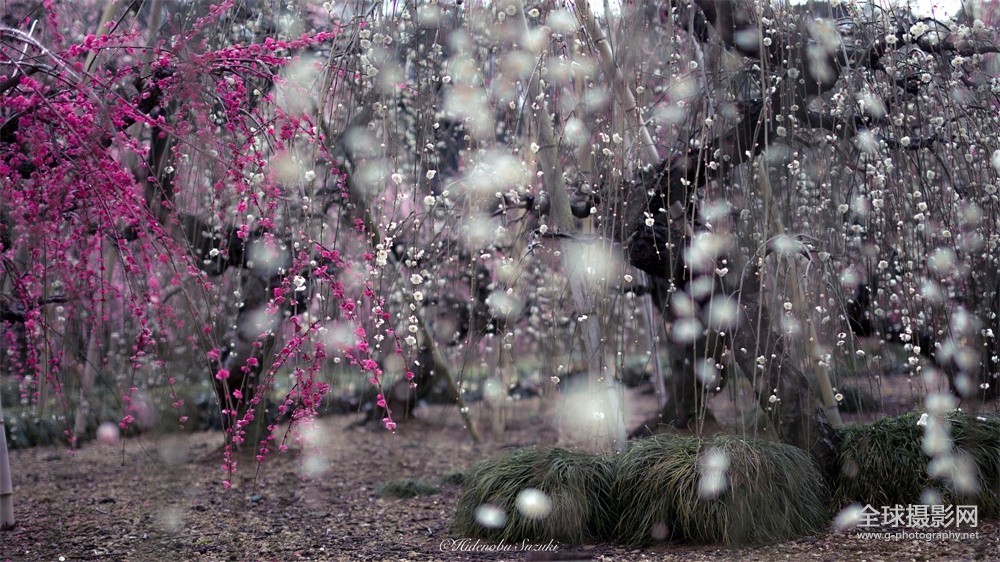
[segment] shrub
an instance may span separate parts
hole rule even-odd
[[[406,499],[426,495],[434,495],[440,492],[439,488],[421,480],[411,479],[398,479],[390,481],[383,485],[376,491],[376,495],[380,497],[389,497]]]
[[[614,479],[614,463],[603,456],[554,448],[539,448],[521,450],[479,461],[466,476],[465,487],[453,520],[452,530],[462,536],[515,543],[523,541],[544,542],[552,540],[565,544],[578,544],[587,540],[602,539],[602,531],[610,527],[613,516],[609,510],[611,485]],[[526,506],[518,501],[519,497],[537,503],[549,502],[550,511],[544,506]],[[493,509],[494,513],[482,512]]]
[[[460,486],[464,484],[466,480],[466,474],[464,471],[456,470],[455,471],[451,471],[443,475],[440,480],[442,485],[455,485]]]
[[[840,443],[839,456],[840,472],[834,497],[840,507],[854,501],[876,507],[925,503],[922,497],[924,490],[940,489],[943,503],[964,504],[977,503],[981,516],[1000,517],[1000,418],[976,416],[956,412],[946,416],[954,449],[949,462],[971,461],[970,467],[976,493],[970,493],[957,488],[952,479],[933,478],[929,472],[931,460],[923,450],[924,426],[918,425],[921,415],[918,411],[898,417],[883,419],[869,425],[851,424],[839,430]]]
[[[670,538],[687,542],[724,544],[729,547],[776,542],[815,532],[828,521],[827,498],[823,476],[807,453],[790,445],[730,436],[721,436],[710,439],[662,435],[636,442],[621,458],[613,493],[618,502],[619,522],[614,531],[616,540],[636,546]]]

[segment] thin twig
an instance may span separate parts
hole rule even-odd
[[[810,372],[819,388],[824,410],[832,426],[839,427],[843,425],[828,373],[824,370],[817,367],[822,354],[819,348],[816,329],[810,312],[806,303],[805,292],[802,286],[795,259],[788,259],[793,306],[804,315],[807,326],[806,336],[807,362],[805,372]],[[774,201],[769,179],[765,158],[760,158],[758,166],[759,182],[767,211],[767,220],[772,231],[778,235],[784,235],[785,231],[782,221],[774,209]]]
[[[641,149],[639,153],[640,157],[645,164],[656,164],[660,159],[654,143],[638,108],[633,92],[627,83],[624,75],[614,59],[610,44],[603,31],[597,23],[591,11],[587,1],[576,3],[576,12],[585,32],[590,38],[601,58],[602,62],[615,90],[621,101],[626,116],[633,116],[630,127],[635,127]]]

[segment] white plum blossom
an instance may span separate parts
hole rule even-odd
[[[104,422],[99,427],[97,431],[97,439],[100,443],[108,445],[113,445],[117,443],[120,435],[119,428],[116,424],[109,422]]]
[[[838,531],[854,527],[858,525],[865,513],[864,508],[859,504],[856,503],[849,506],[838,513],[834,519],[833,526]]]
[[[700,321],[695,318],[682,318],[674,323],[673,329],[671,335],[674,340],[679,343],[689,343],[694,341],[701,336],[703,329]]]
[[[492,504],[483,504],[476,509],[475,516],[476,521],[482,526],[492,528],[498,528],[503,527],[507,520],[507,516],[504,510]]]
[[[727,473],[730,465],[729,458],[726,452],[717,448],[711,448],[699,460],[699,466],[701,477],[698,483],[698,496],[705,500],[717,497],[727,489]]]
[[[543,492],[533,488],[525,488],[518,496],[516,500],[517,509],[526,517],[530,519],[540,519],[550,515],[552,508],[552,500]]]

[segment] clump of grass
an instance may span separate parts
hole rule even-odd
[[[55,415],[39,416],[32,411],[32,406],[21,409],[12,408],[5,413],[4,435],[9,448],[16,449],[65,443],[65,433],[68,428],[72,427],[72,423],[66,421],[65,416]],[[88,429],[96,432],[96,425],[92,428],[88,422]],[[83,435],[80,439],[85,439],[87,435]]]
[[[613,461],[601,456],[555,448],[539,448],[519,450],[478,462],[466,476],[465,487],[452,523],[452,531],[459,535],[498,542],[518,543],[522,541],[545,542],[551,540],[570,545],[601,538],[600,531],[609,528],[610,487],[614,479]],[[517,499],[527,490],[541,492],[549,503],[549,510],[523,510]],[[483,508],[491,511],[490,517],[484,517]]]
[[[456,485],[460,486],[464,484],[466,480],[466,474],[464,471],[456,470],[454,471],[449,471],[442,476],[440,480],[442,485]]]
[[[940,490],[943,504],[962,504],[977,503],[981,516],[1000,517],[1000,418],[976,416],[957,412],[945,415],[953,444],[952,462],[971,461],[969,472],[975,481],[971,485],[978,493],[957,489],[951,481],[934,478],[928,472],[932,460],[923,449],[925,426],[917,425],[922,413],[914,412],[894,418],[887,418],[868,425],[852,424],[838,430],[840,443],[839,454],[840,471],[834,498],[839,507],[855,501],[876,507],[925,503],[921,494],[928,489]]]
[[[618,502],[619,522],[614,531],[616,540],[635,546],[667,539],[734,546],[779,542],[815,532],[828,521],[824,478],[806,452],[788,445],[729,436],[706,439],[661,435],[639,441],[621,456],[613,494]]]
[[[434,495],[441,491],[437,487],[420,480],[407,478],[403,479],[391,480],[383,485],[376,491],[376,495],[380,497],[389,497],[406,499],[426,495]]]

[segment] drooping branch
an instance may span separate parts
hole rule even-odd
[[[740,288],[732,297],[739,307],[739,325],[729,333],[728,340],[733,359],[747,377],[753,377],[755,373],[761,372],[767,388],[778,391],[773,395],[761,394],[760,406],[771,413],[770,417],[777,433],[784,442],[796,445],[810,452],[812,456],[825,471],[830,482],[838,469],[836,434],[823,412],[812,398],[814,383],[789,360],[782,338],[772,330],[769,312],[761,302],[762,270],[757,261],[764,258],[756,258],[742,278]]]
[[[982,308],[984,317],[988,319],[988,329],[982,331],[985,337],[983,356],[973,369],[952,355],[942,343],[941,338],[932,327],[923,327],[916,329],[874,311],[874,298],[879,291],[878,276],[872,276],[868,282],[860,283],[845,305],[845,312],[851,332],[858,338],[877,338],[884,343],[893,343],[904,346],[910,345],[915,352],[926,359],[947,377],[953,391],[964,397],[977,395],[988,400],[1000,396],[1000,370],[997,366],[997,353],[1000,348],[993,337],[987,334],[1000,333],[1000,282],[988,287],[986,302]],[[977,368],[981,372],[969,373]],[[898,266],[893,259],[894,270]]]
[[[365,109],[355,116],[342,135],[333,134],[325,120],[321,120],[325,138],[331,142],[329,153],[342,157],[347,165],[345,169],[347,176],[347,189],[352,209],[357,215],[370,237],[370,243],[373,248],[382,244],[382,238],[377,224],[373,217],[367,200],[363,192],[356,183],[351,172],[358,164],[354,155],[345,142],[345,136],[351,131],[351,127],[359,126],[371,118],[372,113],[371,104],[364,104]],[[417,318],[422,341],[429,355],[433,360],[433,372],[445,380],[456,398],[457,406],[472,440],[478,444],[482,439],[472,418],[444,357],[439,350],[423,308],[419,308],[413,313]],[[402,263],[394,252],[387,252],[387,261],[398,276],[403,277]]]
[[[0,320],[15,323],[24,323],[28,316],[28,311],[17,305],[16,303],[8,304],[4,296],[0,294]],[[54,296],[40,299],[37,302],[36,307],[52,304],[65,303],[68,299],[63,296]]]
[[[630,190],[626,204],[626,219],[622,235],[628,246],[635,252],[640,244],[649,246],[649,251],[639,251],[639,255],[669,255],[669,251],[663,251],[661,244],[674,240],[675,236],[666,234],[668,230],[683,236],[690,236],[690,221],[681,226],[673,223],[695,216],[693,206],[697,193],[709,182],[726,176],[736,167],[761,153],[766,146],[765,138],[775,138],[773,131],[777,125],[769,116],[781,111],[783,97],[774,93],[767,103],[744,104],[740,109],[742,115],[738,123],[727,131],[704,145],[662,161],[652,174],[640,180]],[[659,267],[672,261],[669,257],[658,259],[651,264],[637,261],[634,253],[632,264],[650,274],[663,278],[667,272]],[[657,226],[649,227],[644,223],[647,216],[653,216]],[[667,209],[666,215],[659,209]],[[652,188],[653,197],[648,195]]]
[[[603,31],[596,21],[587,2],[578,2],[577,7],[577,15],[587,35],[598,52],[605,70],[611,81],[614,90],[621,102],[627,129],[635,130],[640,149],[639,154],[640,160],[645,164],[654,164],[660,159],[654,143],[637,105],[634,94],[625,77],[615,60],[609,43]]]
[[[843,57],[837,53],[830,26],[821,22],[810,27],[773,29],[759,23],[761,17],[749,3],[697,0],[696,5],[706,26],[698,27],[698,13],[685,22],[698,40],[713,36],[704,29],[709,25],[724,47],[757,60],[761,83],[759,99],[738,99],[736,122],[721,133],[661,162],[651,175],[637,182],[629,194],[624,235],[632,264],[672,286],[670,290],[683,291],[693,283],[695,273],[683,257],[696,232],[704,228],[697,220],[696,203],[701,190],[710,182],[726,180],[736,168],[761,154],[778,136],[779,115],[797,107],[808,107],[812,100],[833,88],[841,76]],[[708,298],[718,293],[737,304],[739,312],[735,327],[724,332],[708,328],[704,341],[700,340],[693,346],[697,356],[713,357],[712,350],[726,349],[745,376],[754,380],[759,374],[775,394],[761,397],[761,408],[772,413],[770,418],[779,436],[786,442],[808,449],[822,466],[835,468],[836,448],[832,426],[814,399],[815,385],[789,358],[781,336],[773,330],[767,309],[761,304],[762,264],[755,263],[739,289],[731,291],[713,277],[714,290]],[[780,70],[793,67],[800,71],[801,80],[779,80]],[[667,305],[661,296],[660,307]]]
[[[825,415],[834,428],[842,426],[840,415],[832,384],[827,372],[820,367],[822,356],[818,336],[799,273],[795,257],[784,256],[787,260],[790,278],[792,303],[794,307],[804,318],[806,325],[804,345],[806,349],[805,360],[805,369],[813,385],[818,388]],[[771,188],[766,162],[761,158],[758,164],[758,180],[767,213],[767,220],[773,234],[781,237],[786,236],[783,221],[774,208],[775,197]]]
[[[661,161],[654,172],[658,176],[656,194],[651,198],[646,195],[651,180],[639,181],[628,197],[625,226],[618,234],[625,240],[643,235],[645,217],[651,215],[660,220],[659,209],[687,209],[700,189],[710,181],[727,177],[731,170],[757,156],[769,142],[777,138],[775,117],[789,110],[802,127],[831,131],[843,139],[855,138],[859,133],[887,124],[885,117],[876,117],[863,112],[839,116],[816,110],[809,105],[819,97],[832,90],[848,67],[884,71],[882,60],[894,45],[899,49],[907,44],[934,55],[966,56],[996,52],[1000,47],[985,37],[970,37],[951,32],[942,34],[934,29],[914,36],[901,28],[873,41],[867,49],[858,48],[856,44],[846,44],[830,20],[814,19],[795,27],[771,29],[760,22],[775,15],[767,11],[758,15],[751,3],[731,0],[698,0],[692,5],[673,4],[679,11],[696,10],[690,17],[680,17],[677,21],[702,42],[717,38],[722,47],[760,61],[763,93],[773,92],[762,99],[738,100],[739,115],[736,124],[709,141]],[[941,139],[933,135],[914,135],[907,144],[894,137],[879,137],[888,147],[914,150],[931,146]],[[777,81],[767,77],[784,69],[794,69],[799,75]]]

